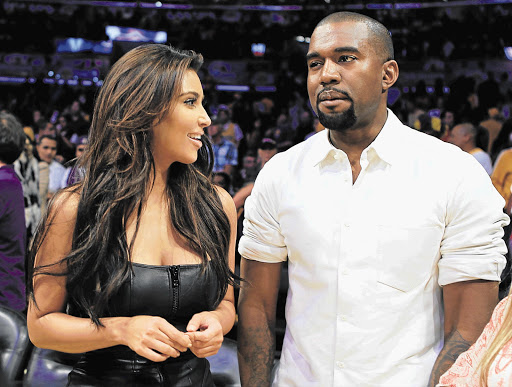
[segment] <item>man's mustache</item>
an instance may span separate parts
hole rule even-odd
[[[351,102],[353,102],[351,98],[347,92],[333,87],[323,88],[318,94],[317,97],[317,101],[320,102],[327,100],[342,99],[346,99],[350,101]]]

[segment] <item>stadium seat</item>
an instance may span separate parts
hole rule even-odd
[[[24,369],[24,364],[32,347],[29,339],[25,316],[21,313],[5,306],[0,306],[0,373],[2,385],[14,386],[21,380]]]

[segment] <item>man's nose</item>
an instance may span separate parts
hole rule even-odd
[[[327,59],[324,64],[321,71],[320,78],[320,82],[325,85],[335,83],[339,83],[341,79],[341,75],[338,68],[337,64],[331,60]]]

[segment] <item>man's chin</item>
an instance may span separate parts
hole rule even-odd
[[[345,131],[351,129],[354,125],[356,123],[356,119],[355,115],[351,109],[349,109],[340,113],[334,113],[326,114],[319,110],[318,118],[320,122],[323,126],[332,130],[339,131]]]

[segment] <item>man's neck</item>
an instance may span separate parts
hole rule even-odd
[[[464,151],[468,153],[474,153],[480,149],[474,144],[469,143],[461,146],[461,149]]]
[[[329,140],[332,145],[346,153],[351,166],[352,171],[353,183],[356,181],[361,170],[360,160],[362,152],[374,141],[384,126],[387,119],[387,109],[385,114],[380,114],[370,123],[365,125],[361,125],[342,131],[329,130]]]
[[[475,147],[471,147],[471,148],[467,150],[466,149],[462,149],[468,153],[473,154],[477,153],[484,150],[480,149],[482,148]]]

